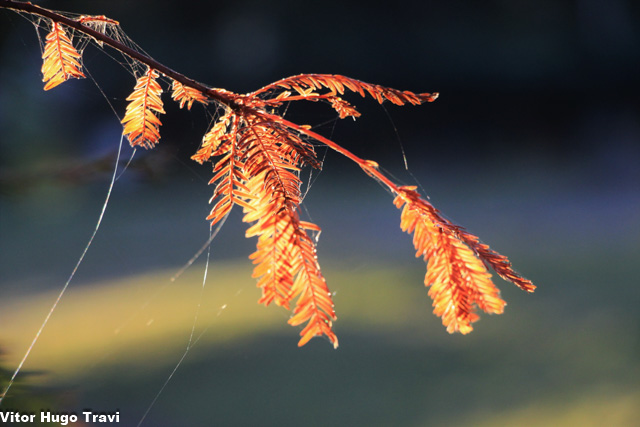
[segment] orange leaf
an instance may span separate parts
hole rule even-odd
[[[193,102],[199,102],[205,105],[208,103],[208,98],[201,92],[193,88],[186,86],[175,80],[173,80],[172,89],[172,97],[175,101],[180,103],[180,108],[183,108],[186,102],[188,110],[190,110],[192,106]]]
[[[148,68],[146,73],[139,77],[133,92],[127,99],[130,102],[127,107],[125,115],[122,121],[124,128],[124,134],[129,139],[131,146],[141,146],[147,149],[152,148],[157,144],[160,138],[159,129],[161,122],[155,113],[164,114],[163,105],[161,98],[162,88],[157,82],[158,74],[155,70]]]
[[[427,263],[427,272],[425,276],[425,285],[430,287],[429,296],[433,299],[434,313],[441,318],[449,333],[459,332],[466,334],[472,330],[471,324],[479,319],[476,310],[478,308],[488,313],[501,314],[506,304],[500,297],[500,293],[493,283],[484,263],[487,259],[474,248],[479,245],[477,238],[441,217],[436,209],[420,197],[413,187],[400,187],[399,192],[394,202],[398,208],[402,208],[401,221],[402,230],[413,234],[413,243],[417,251],[416,256],[422,256]],[[521,281],[528,281],[517,275]]]
[[[333,97],[338,94],[343,95],[345,88],[357,93],[364,97],[366,93],[373,97],[377,102],[382,103],[387,100],[397,105],[403,105],[407,103],[417,105],[426,102],[432,102],[438,97],[439,93],[424,93],[418,94],[408,91],[404,91],[364,82],[340,75],[326,74],[303,74],[283,79],[266,86],[255,92],[249,95],[255,96],[267,92],[281,90],[281,88],[294,90],[303,96],[308,96],[316,93],[315,91],[323,87],[328,89],[330,95]]]
[[[43,74],[44,90],[48,90],[53,88],[71,78],[83,78],[86,76],[82,73],[80,63],[81,55],[73,46],[71,40],[67,35],[62,25],[57,22],[53,22],[51,31],[46,37],[46,42],[43,54],[43,64],[41,70]]]
[[[250,257],[256,265],[253,274],[262,290],[262,298],[258,301],[267,305],[273,302],[288,309],[291,301],[297,297],[296,306],[289,323],[294,326],[306,323],[300,334],[299,346],[303,345],[315,336],[326,335],[336,348],[339,342],[332,330],[332,323],[336,318],[331,297],[317,261],[315,242],[306,232],[320,232],[319,226],[299,219],[298,208],[301,198],[299,171],[303,163],[315,165],[315,152],[302,141],[289,133],[283,131],[274,123],[265,123],[257,119],[238,131],[240,136],[238,145],[244,154],[244,174],[249,178],[244,184],[253,198],[247,201],[251,209],[245,208],[243,221],[253,223],[246,233],[247,237],[258,236],[257,249]]]
[[[352,118],[360,117],[361,114],[350,104],[339,97],[332,97],[331,100],[331,104],[333,108],[337,111],[341,119],[348,117],[354,117]]]

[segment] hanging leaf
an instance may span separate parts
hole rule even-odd
[[[155,113],[164,114],[163,105],[161,98],[162,88],[157,82],[158,74],[155,70],[148,68],[146,73],[139,77],[133,92],[126,100],[130,102],[127,107],[125,115],[122,121],[124,128],[124,134],[129,139],[131,146],[141,146],[147,149],[153,148],[158,142],[160,138],[159,129],[161,122]]]
[[[532,283],[512,270],[507,258],[490,250],[488,246],[479,244],[479,239],[443,218],[433,206],[419,196],[414,187],[398,187],[398,194],[394,201],[397,208],[402,208],[401,221],[401,229],[413,235],[414,246],[417,251],[416,256],[422,256],[427,263],[427,271],[424,282],[430,288],[429,295],[433,300],[434,314],[440,316],[449,333],[458,332],[465,334],[473,329],[470,324],[480,319],[476,312],[478,308],[488,313],[501,314],[506,304],[500,297],[500,293],[491,280],[491,276],[484,263],[501,270],[501,275],[531,293],[535,288]],[[501,263],[496,263],[493,259],[499,259]],[[484,248],[479,252],[478,247]],[[492,255],[488,257],[488,250]]]
[[[53,21],[51,30],[46,37],[46,42],[42,57],[43,63],[41,70],[43,74],[44,90],[49,90],[71,78],[83,78],[86,76],[82,73],[80,63],[81,55],[73,46],[71,40],[66,33],[62,24]]]

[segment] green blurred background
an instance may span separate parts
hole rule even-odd
[[[496,278],[508,305],[503,316],[483,316],[469,336],[449,335],[435,316],[423,284],[424,263],[414,257],[410,237],[402,233],[391,196],[348,161],[330,152],[305,199],[305,217],[322,226],[318,255],[336,304],[339,350],[320,338],[298,350],[298,330],[287,325],[288,311],[260,305],[248,258],[256,242],[245,238],[240,212],[233,212],[212,246],[207,279],[203,289],[204,257],[173,283],[170,279],[206,240],[210,168],[190,162],[211,117],[200,108],[182,112],[165,97],[161,144],[151,152],[139,153],[116,185],[102,227],[2,409],[51,407],[59,411],[120,411],[122,426],[137,424],[187,348],[195,316],[195,343],[142,425],[317,426],[476,426],[632,426],[640,420],[640,295],[638,275],[640,232],[640,125],[639,88],[640,17],[637,1],[547,1],[378,3],[374,2],[208,2],[204,5],[181,2],[43,1],[42,6],[86,14],[103,14],[119,21],[128,35],[159,61],[206,84],[240,92],[250,91],[279,78],[305,72],[335,73],[403,89],[441,92],[440,100],[420,107],[382,107],[356,96],[348,98],[364,113],[357,121],[338,121],[329,109],[300,107],[286,112],[290,120],[310,124],[362,157],[373,159],[405,185],[421,185],[436,207],[511,259],[518,270],[540,288],[531,296]],[[105,198],[121,130],[119,120],[91,79],[69,82],[49,92],[42,92],[38,41],[32,24],[13,13],[0,10],[0,342],[4,377],[16,367],[91,235]],[[114,60],[90,47],[83,62],[121,118],[134,78]],[[403,148],[411,173],[403,170]]]

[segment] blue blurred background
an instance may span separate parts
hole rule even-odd
[[[346,159],[327,151],[323,172],[314,174],[305,205],[306,217],[323,227],[318,254],[336,303],[339,350],[320,338],[297,350],[297,330],[286,325],[286,310],[260,307],[247,258],[256,242],[245,239],[240,213],[234,211],[212,247],[208,281],[201,297],[202,259],[175,283],[169,280],[206,240],[210,168],[190,161],[212,117],[200,107],[181,112],[166,94],[161,143],[152,152],[138,152],[131,166],[117,182],[101,230],[25,370],[32,394],[47,395],[61,411],[121,410],[122,425],[136,425],[186,348],[197,305],[201,304],[196,331],[204,333],[148,415],[146,425],[536,425],[627,426],[637,423],[640,375],[639,251],[640,235],[640,4],[629,0],[519,1],[483,2],[259,2],[41,1],[42,6],[84,14],[102,14],[119,21],[125,33],[159,62],[208,85],[246,93],[280,78],[301,73],[333,73],[416,92],[441,92],[438,101],[418,107],[380,106],[357,95],[348,98],[364,115],[356,121],[339,121],[330,109],[301,106],[287,110],[287,119],[310,125],[363,158],[374,159],[401,183],[419,185],[444,214],[511,258],[516,268],[540,288],[531,296],[496,278],[508,305],[504,316],[484,316],[470,336],[450,336],[431,312],[431,303],[423,286],[424,264],[414,258],[410,237],[399,231],[399,215],[388,194]],[[0,10],[0,342],[6,370],[15,367],[90,237],[105,197],[121,133],[120,118],[135,81],[116,53],[88,47],[83,58],[91,79],[69,82],[48,92],[42,91],[39,42],[32,25],[13,12]]]

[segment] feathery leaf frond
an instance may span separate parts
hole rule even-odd
[[[63,25],[57,22],[52,22],[52,26],[51,30],[46,37],[46,41],[42,57],[43,63],[41,70],[43,75],[44,91],[49,90],[71,78],[83,78],[86,76],[82,73],[80,63],[81,55],[73,46],[71,39],[67,35]]]
[[[160,85],[156,80],[158,77],[158,72],[148,67],[146,72],[138,78],[134,90],[126,100],[131,102],[127,106],[125,116],[122,121],[124,128],[123,134],[129,139],[131,146],[141,146],[147,149],[153,148],[158,143],[160,138],[159,129],[161,122],[155,113],[164,114],[163,105],[161,98],[162,89]]]
[[[254,223],[246,232],[247,237],[258,236],[257,249],[250,257],[256,265],[253,276],[258,279],[258,286],[262,289],[263,295],[259,302],[267,305],[273,302],[288,309],[291,300],[298,297],[293,315],[289,322],[293,326],[308,323],[302,330],[299,345],[303,345],[314,336],[326,335],[336,348],[339,342],[332,330],[332,323],[336,318],[331,297],[317,261],[315,242],[307,235],[307,230],[319,232],[320,228],[313,223],[304,222],[299,219],[298,209],[301,199],[299,171],[301,166],[306,163],[312,164],[316,154],[298,138],[290,137],[276,124],[253,118],[241,132],[240,145],[245,154],[244,172],[250,178],[246,185],[253,197],[249,202],[251,208],[246,208],[243,221]]]
[[[198,102],[206,105],[208,101],[207,97],[201,92],[193,88],[186,86],[179,82],[173,79],[172,88],[172,97],[175,101],[180,103],[180,108],[184,108],[185,102],[187,105],[187,109],[190,110],[194,102]]]
[[[431,102],[438,98],[439,93],[426,93],[418,94],[408,91],[404,91],[364,82],[340,75],[326,74],[302,74],[283,79],[268,85],[251,94],[252,96],[261,95],[271,92],[281,93],[281,89],[294,90],[301,98],[332,97],[345,94],[345,89],[357,93],[364,97],[368,94],[381,104],[386,100],[398,105],[410,104],[418,105],[424,102]],[[326,88],[329,92],[323,96],[315,91]],[[290,99],[290,95],[279,99]]]
[[[500,293],[491,280],[491,276],[487,270],[485,263],[502,269],[501,275],[523,289],[531,291],[536,288],[529,281],[513,271],[505,257],[489,249],[487,245],[479,243],[479,239],[443,218],[432,205],[420,197],[415,187],[400,187],[394,203],[398,208],[402,208],[401,221],[401,229],[413,235],[413,243],[417,251],[416,256],[422,256],[427,263],[427,272],[425,278],[425,285],[431,287],[429,294],[433,300],[434,313],[442,318],[444,324],[449,332],[459,332],[466,334],[472,330],[471,323],[479,319],[475,307],[488,313],[501,314],[506,304],[500,297]]]
[[[255,222],[246,232],[247,237],[258,236],[257,250],[250,257],[256,266],[252,277],[258,278],[258,286],[263,290],[263,295],[259,302],[268,305],[273,302],[288,309],[291,300],[298,297],[294,311],[289,323],[294,326],[307,322],[300,334],[299,347],[315,336],[326,335],[336,348],[339,342],[332,329],[332,322],[336,319],[332,298],[318,264],[315,244],[306,230],[320,232],[319,227],[311,223],[300,221],[297,211],[281,205],[288,200],[284,197],[274,199],[265,188],[267,171],[264,171],[250,179],[248,186],[254,194],[261,194],[253,200],[252,211],[245,209],[245,222]]]

